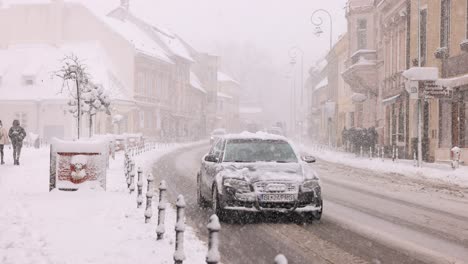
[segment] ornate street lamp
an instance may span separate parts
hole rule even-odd
[[[311,18],[311,23],[316,26],[314,34],[318,36],[319,36],[324,32],[321,27],[323,23],[323,19],[321,15],[324,14],[328,15],[329,20],[330,24],[330,50],[332,49],[333,37],[333,21],[332,17],[330,13],[324,9],[317,9],[312,13]]]

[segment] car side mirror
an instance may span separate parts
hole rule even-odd
[[[304,162],[309,163],[314,163],[316,162],[316,158],[314,156],[308,155],[304,155],[306,156],[302,156],[301,158]]]
[[[206,155],[205,157],[205,161],[210,162],[216,162],[214,163],[218,162],[218,158],[214,155]]]

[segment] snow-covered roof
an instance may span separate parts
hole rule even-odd
[[[233,99],[233,97],[227,94],[220,92],[218,92],[217,95],[219,97],[229,99]]]
[[[260,107],[240,107],[239,109],[239,113],[244,114],[256,114],[264,112],[262,111],[264,110]]]
[[[207,93],[205,89],[203,88],[201,83],[199,79],[196,75],[196,74],[191,71],[190,74],[190,83],[192,87],[206,94]]]
[[[194,62],[194,60],[191,56],[189,51],[186,48],[181,41],[176,35],[172,34],[167,34],[157,28],[153,27],[153,30],[155,33],[159,38],[167,47],[173,54],[177,56],[185,59],[191,62]]]
[[[261,131],[254,133],[253,133],[245,131],[244,132],[237,134],[230,134],[223,136],[223,138],[228,139],[252,139],[271,140],[282,140],[288,142],[287,138],[283,136],[274,134],[272,134]]]
[[[324,77],[315,87],[314,90],[318,90],[327,86],[328,84],[328,77]]]
[[[239,85],[239,82],[235,80],[231,77],[225,73],[224,73],[220,71],[218,71],[217,74],[217,80],[220,82],[231,82],[236,84]]]
[[[59,70],[61,66],[61,61],[66,55],[75,54],[85,65],[94,83],[102,85],[111,99],[129,100],[129,92],[122,86],[106,52],[97,42],[87,42],[70,45],[64,45],[58,47],[41,44],[33,45],[20,45],[12,46],[7,49],[0,49],[0,69],[5,68],[0,85],[0,100],[51,100],[64,99],[68,98],[67,90],[60,94],[63,81],[59,77],[55,76],[55,72]],[[23,78],[26,74],[35,81],[31,84],[27,84]]]
[[[148,35],[131,22],[119,20],[114,18],[108,17],[103,17],[102,19],[105,23],[111,27],[111,29],[118,33],[133,45],[137,51],[150,56],[158,58],[168,63],[175,63],[169,58],[167,53]]]

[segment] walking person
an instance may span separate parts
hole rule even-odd
[[[8,135],[5,128],[3,127],[2,122],[0,119],[0,165],[4,165],[4,146],[8,144]]]
[[[18,120],[14,120],[13,122],[13,126],[10,128],[9,132],[9,136],[12,144],[13,150],[14,165],[20,165],[19,163],[20,153],[21,155],[21,150],[24,138],[26,137],[26,133],[23,127],[20,126],[20,122]]]

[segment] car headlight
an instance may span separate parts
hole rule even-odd
[[[225,179],[223,183],[224,186],[232,188],[236,190],[236,192],[245,193],[250,192],[250,186],[246,181],[238,179]]]
[[[319,181],[315,180],[307,180],[309,181],[305,181],[301,186],[302,193],[303,192],[309,192],[316,191],[316,189],[320,189]]]

